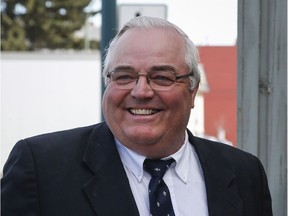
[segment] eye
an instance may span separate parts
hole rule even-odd
[[[132,76],[128,74],[124,74],[120,75],[121,74],[115,74],[115,79],[118,80],[126,80],[133,79],[133,76]]]
[[[115,72],[111,74],[112,80],[116,81],[119,84],[125,84],[135,81],[137,78],[137,74],[136,74],[129,72]]]
[[[168,81],[166,80],[173,81],[171,78],[171,77],[164,75],[156,75],[158,76],[153,76],[153,80],[164,81]]]
[[[170,72],[155,72],[150,74],[150,80],[159,85],[170,85],[174,83],[176,78],[175,74]]]

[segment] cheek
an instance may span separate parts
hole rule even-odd
[[[172,107],[172,116],[171,118],[175,117],[174,121],[180,121],[179,124],[183,124],[183,125],[187,126],[189,118],[190,118],[191,109],[195,108],[194,107],[194,94],[190,94],[192,93],[189,91],[178,95],[177,99],[173,101],[175,102],[173,104],[171,101]],[[183,123],[180,123],[181,122]]]
[[[106,90],[105,91],[103,95],[102,102],[102,112],[105,119],[107,122],[107,119],[109,111],[107,108],[109,107],[108,102],[109,104],[108,100],[109,101]]]
[[[168,93],[170,94],[161,95],[164,97],[161,97],[162,101],[167,104],[170,108],[172,110],[178,112],[182,112],[188,109],[191,109],[194,105],[194,100],[190,92],[188,92],[180,91],[179,93],[175,92],[173,93],[175,94]]]
[[[118,103],[116,99],[120,97],[117,97],[117,91],[110,90],[112,89],[108,87],[107,87],[103,95],[102,104],[102,106],[103,114],[106,120],[108,120],[107,118],[112,115],[113,115],[113,109],[114,111],[117,103]]]
[[[108,120],[107,118],[113,119],[115,116],[117,117],[119,113],[122,109],[121,108],[124,101],[127,95],[127,91],[119,90],[109,86],[110,85],[108,85],[104,92],[102,102],[102,106],[103,114],[106,120]]]

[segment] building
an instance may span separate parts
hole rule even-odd
[[[234,145],[236,145],[237,125],[237,53],[237,46],[204,46],[198,47],[199,51],[200,61],[204,68],[210,90],[204,94],[204,125],[205,135],[210,138],[214,136],[217,140],[230,142]]]

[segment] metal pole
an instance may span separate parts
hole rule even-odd
[[[105,53],[105,50],[111,39],[115,36],[117,31],[116,16],[116,0],[102,0],[102,11],[101,9],[102,14],[101,41],[100,45],[101,51],[101,62],[103,62]],[[101,89],[102,95],[103,95],[105,87],[104,85],[103,78],[102,79],[101,85]],[[103,114],[101,111],[101,117],[103,121],[104,119]],[[102,72],[102,68],[101,66],[101,70]]]

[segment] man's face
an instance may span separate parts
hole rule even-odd
[[[141,154],[151,157],[165,157],[177,151],[183,142],[185,131],[190,115],[190,111],[194,106],[194,100],[197,89],[193,91],[189,90],[189,78],[181,80],[172,85],[165,90],[153,90],[148,83],[145,76],[141,76],[134,88],[127,90],[120,89],[114,81],[109,82],[104,93],[102,104],[104,116],[109,127],[116,138],[127,147]],[[128,30],[118,41],[114,48],[109,67],[110,71],[120,67],[124,67],[141,74],[146,74],[156,67],[172,68],[178,76],[189,73],[188,68],[185,62],[185,45],[183,39],[174,31],[169,29],[159,28],[147,29],[137,28]]]

